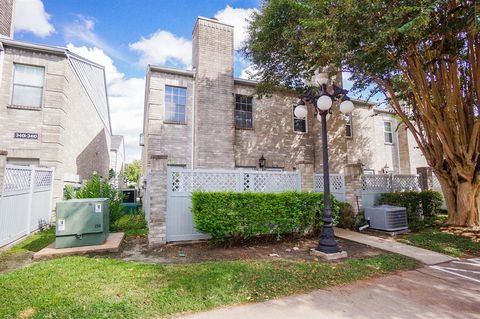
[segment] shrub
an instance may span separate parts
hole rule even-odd
[[[403,192],[385,193],[381,194],[379,202],[381,204],[385,204],[397,206],[406,207],[408,220],[409,224],[413,224],[419,221],[420,216],[431,217],[437,214],[442,204],[442,196],[439,192],[433,191],[424,191],[420,192]]]
[[[114,222],[111,227],[111,231],[122,231],[129,235],[145,235],[147,232],[147,223],[144,215],[141,209],[137,209],[136,213],[132,213],[123,215]]]
[[[66,186],[64,190],[64,195],[65,199],[69,199],[76,198],[80,199],[85,198],[109,198],[110,218],[110,223],[112,226],[118,218],[123,215],[123,196],[122,192],[118,190],[113,186],[106,180],[101,179],[99,175],[94,174],[92,179],[86,181],[84,185],[76,190],[75,190],[70,186]]]
[[[343,202],[341,202],[339,206],[340,206],[339,211],[339,220],[337,226],[342,228],[349,229],[355,229],[355,228],[357,224],[357,218],[354,212],[352,207],[349,203]]]
[[[322,193],[291,192],[273,193],[227,192],[194,192],[192,196],[192,208],[196,228],[200,231],[210,234],[215,242],[223,242],[254,237],[260,235],[272,234],[279,237],[285,234],[305,234],[319,229],[322,224],[321,216],[324,206]],[[338,220],[339,202],[332,197],[332,213],[335,225]]]

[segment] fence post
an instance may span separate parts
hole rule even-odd
[[[167,165],[168,155],[152,155],[151,158],[152,163],[151,178],[151,188],[149,194],[150,198],[149,202],[150,206],[150,214],[148,238],[149,247],[154,247],[166,244],[166,221],[167,199]]]
[[[417,167],[416,169],[419,176],[419,185],[422,191],[429,190],[433,189],[433,171],[431,167]]]
[[[33,196],[35,184],[35,168],[32,164],[30,167],[31,171],[30,172],[30,184],[28,200],[27,222],[27,230],[26,235],[30,235],[31,224],[32,212]]]
[[[8,154],[8,152],[4,150],[0,150],[0,197],[2,196],[3,188],[4,177],[5,171],[6,162],[6,158]]]
[[[361,191],[362,193],[362,165],[357,163],[353,164],[349,164],[345,165],[345,200],[347,202],[351,205],[355,214],[357,214],[363,209],[362,206]]]
[[[302,191],[312,191],[313,189],[314,167],[314,166],[313,162],[309,161],[300,161],[296,163],[296,167],[300,174],[301,188]]]

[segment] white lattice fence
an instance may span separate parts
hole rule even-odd
[[[0,200],[0,247],[8,244],[44,226],[49,223],[52,209],[52,195],[54,175],[54,169],[7,165],[5,171],[2,196]]]
[[[363,207],[368,207],[377,204],[381,193],[391,192],[420,191],[419,176],[417,175],[404,175],[384,174],[379,175],[362,175],[362,203]]]
[[[432,187],[434,190],[442,192],[441,185],[437,177],[433,173],[432,178]]]
[[[337,199],[341,201],[345,201],[345,179],[343,174],[330,174],[330,191]],[[315,174],[313,178],[313,190],[316,192],[324,192],[324,179],[323,174]]]
[[[167,241],[172,241],[193,240],[207,238],[207,235],[201,233],[196,231],[191,210],[191,193],[197,191],[211,192],[216,191],[257,192],[275,192],[301,190],[301,182],[299,173],[289,172],[268,172],[237,170],[195,170],[169,167],[167,171],[167,206],[166,225]]]

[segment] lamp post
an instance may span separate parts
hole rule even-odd
[[[333,102],[340,102],[339,108],[342,113],[347,114],[353,112],[354,106],[347,94],[349,92],[333,84],[333,94],[328,93],[326,84],[322,84],[320,88],[310,88],[304,91],[300,96],[300,100],[295,110],[295,116],[301,118],[305,118],[308,113],[306,103],[310,103],[315,107],[317,119],[321,122],[321,127],[323,162],[324,196],[324,208],[322,232],[316,251],[325,254],[333,254],[341,252],[334,235],[330,195],[329,163],[328,152],[327,117],[330,113]]]

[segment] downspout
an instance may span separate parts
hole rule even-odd
[[[191,151],[191,169],[194,169],[195,161],[194,156],[195,158],[195,137],[196,139],[195,130],[195,101],[196,81],[196,69],[194,66],[193,71],[194,71],[193,78],[193,83],[192,104],[192,130]]]

